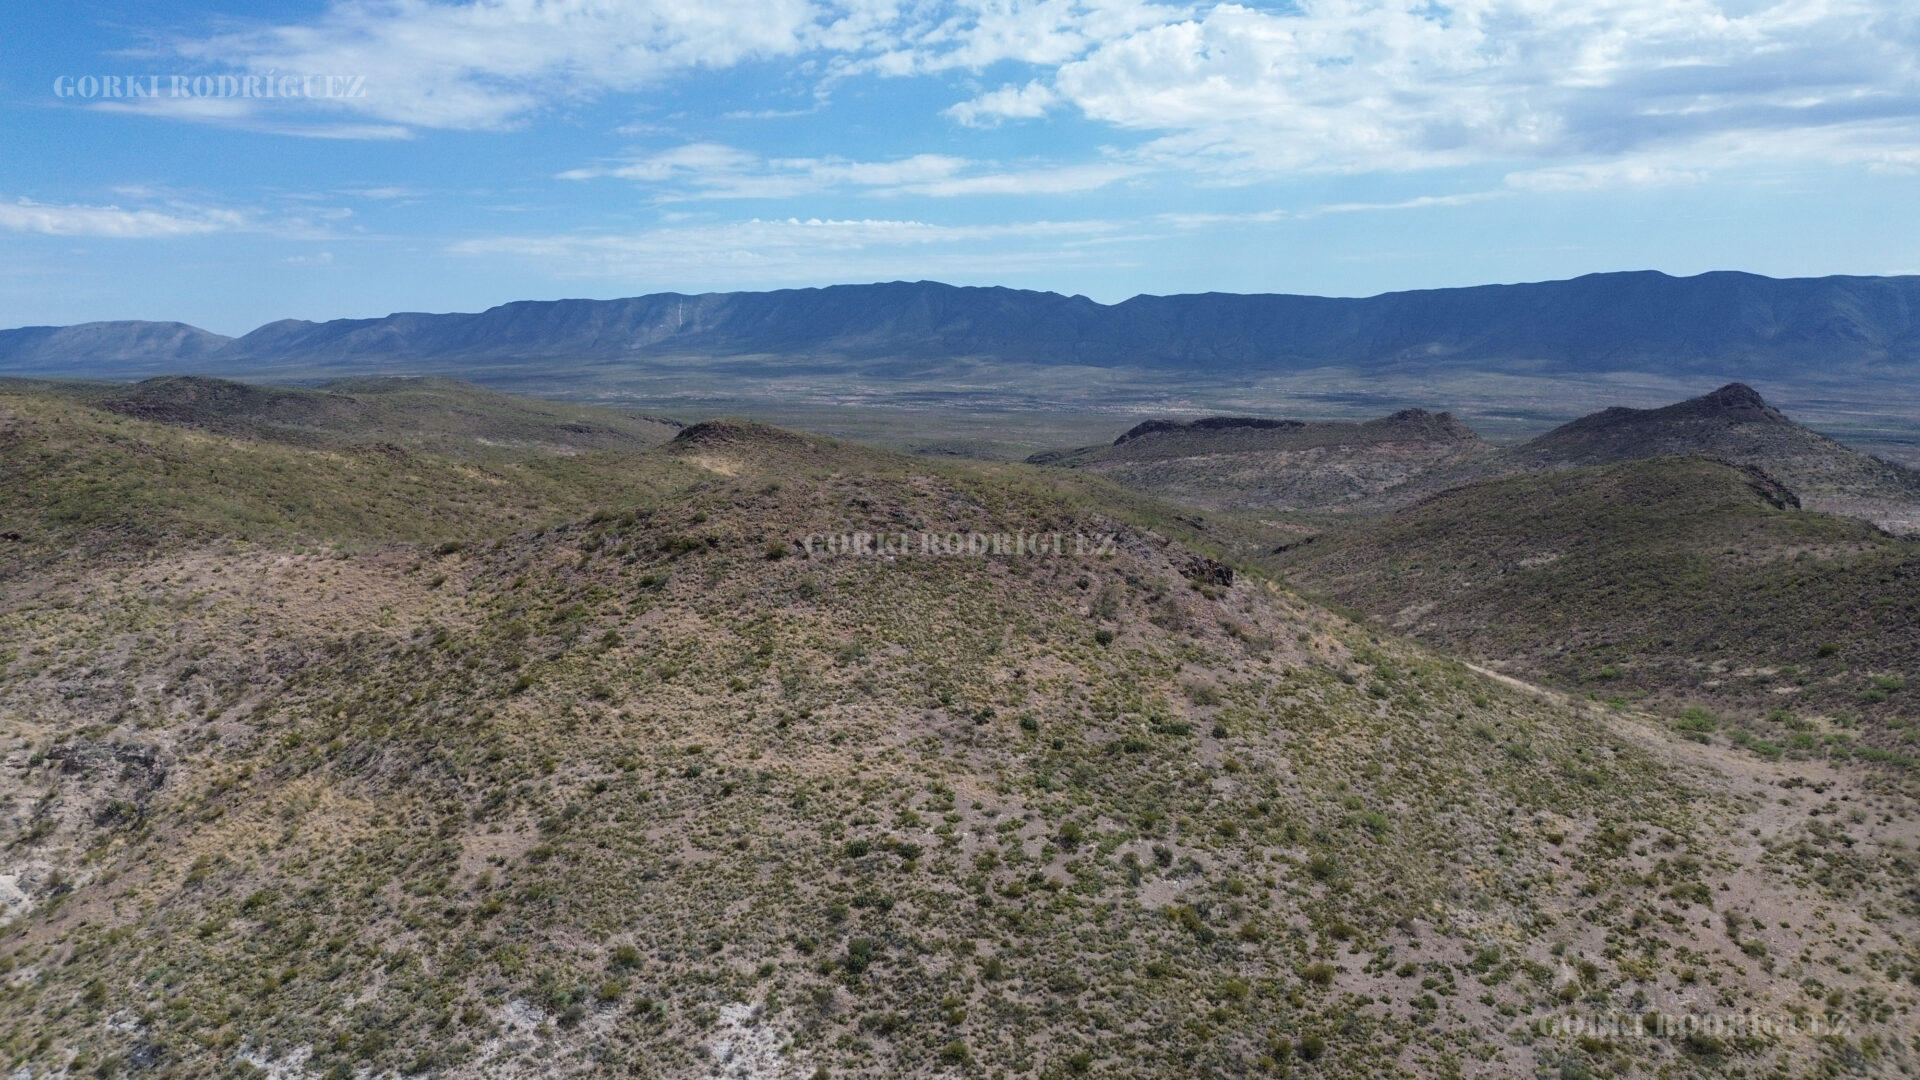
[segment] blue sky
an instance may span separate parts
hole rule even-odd
[[[771,288],[907,278],[1050,289],[1111,302],[1142,292],[1279,291],[1342,295],[1651,268],[1681,275],[1726,268],[1783,276],[1920,272],[1920,8],[1902,0],[1320,0],[1247,5],[1106,0],[476,0],[377,0],[129,5],[81,1],[10,7],[0,18],[0,327],[123,318],[178,319],[230,334],[276,318],[373,317],[397,310],[475,310],[513,299]]]

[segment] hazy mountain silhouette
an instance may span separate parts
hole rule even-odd
[[[0,373],[111,376],[191,369],[227,373],[278,370],[341,373],[370,370],[453,371],[463,363],[642,362],[652,357],[763,357],[853,368],[908,365],[959,358],[1040,365],[1072,364],[1221,373],[1423,365],[1541,373],[1655,369],[1671,373],[1739,371],[1749,375],[1907,366],[1920,359],[1920,277],[1839,277],[1779,280],[1729,271],[1678,279],[1656,272],[1594,274],[1568,281],[1393,293],[1357,299],[1217,293],[1136,297],[1112,306],[1054,293],[902,282],[794,290],[509,303],[477,314],[398,313],[376,319],[272,322],[234,340],[176,324],[106,323],[0,332]]]
[[[0,375],[94,375],[98,377],[139,377],[207,366],[212,358],[235,340],[178,322],[111,321],[64,326],[36,326],[0,331]]]

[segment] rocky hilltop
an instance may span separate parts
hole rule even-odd
[[[1736,382],[1694,399],[1657,409],[1612,408],[1578,419],[1502,454],[1502,464],[1529,470],[1603,464],[1680,454],[1700,455],[1760,468],[1793,490],[1807,506],[1869,518],[1901,531],[1920,529],[1920,472],[1863,454],[1794,422],[1750,387]]]
[[[1109,446],[1035,454],[1030,463],[1089,469],[1130,488],[1211,508],[1372,512],[1404,507],[1453,487],[1499,477],[1672,456],[1698,456],[1761,470],[1807,507],[1866,519],[1896,532],[1920,531],[1920,471],[1861,453],[1793,421],[1746,384],[1734,383],[1692,399],[1656,409],[1610,408],[1585,416],[1515,446],[1496,448],[1448,414],[1415,409],[1359,424],[1221,417],[1188,422],[1153,420],[1136,425]]]

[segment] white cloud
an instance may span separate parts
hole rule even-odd
[[[282,108],[240,98],[159,98],[94,102],[90,107],[95,111],[144,116],[215,125],[260,133],[338,140],[401,140],[413,137],[413,130],[403,125],[346,121],[308,116],[298,105]],[[338,115],[337,107],[328,115]]]
[[[691,74],[773,62],[823,92],[846,78],[921,76],[1021,64],[1020,77],[945,108],[953,123],[978,127],[1065,113],[1135,134],[1133,163],[1230,182],[1307,171],[1383,171],[1498,163],[1535,186],[1583,180],[1528,168],[1606,162],[1736,143],[1744,154],[1911,170],[1920,159],[1920,10],[1909,0],[1300,0],[1268,6],[1100,0],[693,0],[336,0],[309,22],[257,26],[176,44],[182,57],[233,70],[364,75],[366,97],[304,103],[140,103],[179,118],[336,137],[388,138],[421,128],[510,129],[557,107],[650,89]],[[809,168],[739,167],[735,191],[806,192],[826,175]],[[696,168],[656,162],[684,181]]]
[[[940,197],[982,195],[1048,195],[1075,194],[1098,189],[1145,172],[1143,167],[1124,164],[1092,164],[977,174],[898,184],[884,193],[922,195]]]
[[[322,240],[341,235],[336,224],[354,216],[350,208],[321,205],[272,208],[218,206],[196,201],[192,196],[139,185],[124,185],[114,189],[116,195],[145,205],[49,203],[22,197],[9,201],[0,200],[0,230],[47,235],[129,239],[164,239],[223,233],[251,233],[287,239]]]
[[[604,0],[479,0],[467,4],[420,0],[338,0],[314,22],[249,29],[178,45],[186,57],[245,70],[364,76],[366,95],[314,103],[416,127],[475,129],[508,128],[546,105],[646,87],[673,73],[699,68],[725,68],[753,59],[793,55],[808,48],[821,31],[821,10],[806,0],[738,0],[724,5],[697,0],[655,0],[643,5]]]
[[[944,225],[912,220],[793,218],[669,226],[631,233],[572,233],[559,235],[476,238],[453,244],[453,254],[478,257],[507,256],[526,260],[564,276],[665,281],[721,278],[743,282],[908,277],[968,271],[1004,273],[1030,267],[1080,264],[1111,259],[1088,248],[1122,235],[1123,226],[1106,220],[1042,221],[978,225]]]
[[[1192,9],[1187,3],[1156,4],[1130,0],[943,0],[931,3],[887,6],[892,18],[868,22],[862,37],[826,41],[841,52],[834,65],[837,75],[870,74],[901,76],[956,70],[980,71],[997,64],[1010,62],[1050,68],[1084,55],[1089,49],[1134,31],[1184,17]]]
[[[737,176],[760,168],[761,160],[757,154],[724,145],[711,143],[694,143],[651,154],[617,165],[576,168],[559,174],[560,179],[581,180],[609,177],[654,182],[685,180],[705,181],[709,178]]]
[[[784,198],[838,188],[890,189],[905,184],[923,183],[953,176],[969,165],[964,159],[943,155],[923,154],[890,161],[866,162],[837,158],[766,158],[742,149],[715,143],[692,143],[634,158],[621,163],[573,169],[559,174],[561,179],[582,180],[601,178],[627,179],[657,186],[662,201],[702,198]]]
[[[1442,8],[1426,0],[1299,0],[1297,11],[1282,13],[1223,3],[1197,17],[1128,33],[1059,68],[1051,85],[1060,98],[1094,120],[1158,135],[1144,150],[1155,160],[1250,177],[1299,170],[1392,170],[1510,160],[1614,156],[1737,133],[1763,138],[1774,132],[1839,131],[1866,120],[1898,126],[1905,146],[1920,145],[1920,68],[1911,60],[1920,41],[1920,10],[1892,0],[1460,0]]]
[[[1506,186],[1517,190],[1540,192],[1564,192],[1626,187],[1656,187],[1698,183],[1706,179],[1706,173],[1698,169],[1690,169],[1656,161],[1633,158],[1617,161],[1568,165],[1512,173],[1505,178]]]
[[[721,198],[785,198],[824,191],[850,188],[881,196],[910,195],[930,196],[1067,194],[1093,190],[1146,171],[1139,165],[1110,163],[1009,170],[948,155],[924,154],[889,161],[867,162],[836,158],[765,158],[732,146],[696,142],[617,163],[573,169],[559,174],[561,179],[580,180],[620,178],[657,186],[660,201]]]
[[[1304,219],[1323,215],[1425,209],[1466,205],[1498,197],[1505,193],[1497,191],[1488,191],[1435,196],[1420,196],[1392,202],[1349,202],[1324,205],[1297,215]]]
[[[1041,117],[1060,100],[1050,88],[1035,80],[1023,86],[1009,85],[947,108],[945,114],[964,126],[977,127],[994,126],[1008,119],[1032,119]]]
[[[10,203],[0,201],[0,229],[49,235],[115,238],[167,238],[239,230],[250,226],[248,216],[235,211],[204,208],[183,212],[146,209],[127,209],[113,205],[102,206],[42,203],[23,198]]]
[[[250,73],[323,73],[365,77],[362,97],[306,102],[307,107],[333,113],[356,113],[410,128],[497,129],[514,127],[549,106],[649,88],[687,71],[724,69],[755,61],[818,57],[834,79],[859,74],[899,75],[984,67],[1007,61],[1050,66],[1065,62],[1117,34],[1175,17],[1181,11],[1131,0],[969,0],[908,3],[897,0],[652,0],[644,4],[606,0],[334,0],[323,15],[309,22],[255,27],[174,44],[181,57]],[[230,109],[253,118],[279,106],[248,100]],[[233,116],[186,111],[181,118],[236,121]]]
[[[1156,216],[1156,220],[1183,229],[1199,229],[1225,224],[1271,224],[1295,216],[1286,210],[1276,208],[1262,211],[1236,212],[1168,212]]]

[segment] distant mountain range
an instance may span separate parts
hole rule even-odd
[[[1216,293],[1136,297],[1113,306],[1055,293],[903,282],[794,290],[509,303],[477,314],[398,313],[375,319],[273,322],[235,339],[177,323],[111,322],[0,331],[0,374],[124,379],[179,372],[287,377],[387,373],[461,373],[555,363],[644,366],[649,359],[700,357],[777,361],[781,369],[912,371],[912,366],[962,359],[1013,364],[1125,367],[1203,374],[1254,374],[1327,367],[1382,370],[1412,366],[1526,372],[1658,371],[1677,374],[1737,371],[1750,379],[1820,370],[1891,374],[1920,367],[1920,277],[1839,277],[1781,280],[1728,271],[1679,279],[1655,272],[1594,274],[1569,281],[1391,293],[1362,299]]]

